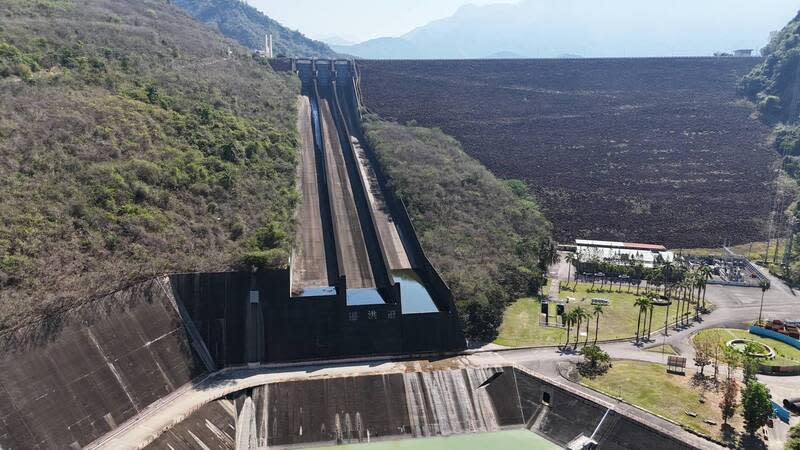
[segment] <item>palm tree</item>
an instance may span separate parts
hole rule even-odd
[[[579,306],[573,312],[575,316],[575,320],[577,324],[576,327],[576,336],[575,341],[574,348],[577,349],[579,338],[580,328],[582,323],[584,319],[588,317],[587,313],[583,308]]]
[[[671,261],[666,261],[668,262],[663,263],[660,269],[664,279],[665,283],[665,294],[669,297],[668,289],[671,284],[675,267]]]
[[[758,320],[758,325],[760,325],[762,320],[763,305],[765,292],[770,288],[770,283],[767,279],[762,279],[759,283],[759,287],[761,288],[762,292],[761,300],[760,304]]]
[[[682,306],[682,299],[679,295],[675,297],[676,302],[676,308],[675,325],[676,329],[678,328],[679,324],[679,318],[681,317],[680,314]]]
[[[671,305],[671,301],[669,299],[666,305],[666,307],[664,333],[665,336],[668,336],[668,326],[669,310]]]
[[[599,318],[604,314],[604,310],[602,306],[603,305],[595,305],[593,311],[593,315],[595,318],[596,323],[595,324],[595,333],[594,344],[596,345],[598,340],[599,326]]]
[[[682,281],[678,286],[680,289],[678,296],[680,308],[680,324],[683,326],[686,306],[685,283]]]
[[[568,274],[567,285],[568,287],[570,282],[571,276],[571,271],[574,264],[579,261],[579,259],[575,253],[574,253],[569,252],[565,257],[565,261],[568,265]],[[577,273],[576,274],[576,288],[577,286]],[[576,270],[577,271],[577,267]]]
[[[706,299],[705,301],[706,293],[707,281],[712,278],[712,272],[710,267],[703,263],[698,270],[700,276],[702,292],[702,306],[704,310],[706,307]]]
[[[652,328],[652,324],[654,308],[654,303],[649,299],[647,300],[649,312],[649,323],[648,327],[647,340],[650,341],[651,334]]]
[[[643,312],[646,305],[649,300],[647,297],[642,296],[637,298],[634,303],[634,307],[639,307],[639,312],[637,320],[636,343],[638,344],[640,340],[640,328],[642,319],[641,317]]]
[[[590,319],[592,315],[591,313],[587,312],[585,317],[586,321],[585,320],[586,328],[586,337],[584,342],[584,346],[588,346],[589,334]]]
[[[565,312],[562,316],[562,322],[565,327],[566,325],[566,337],[564,346],[566,347],[569,343],[570,335],[570,328],[574,321],[574,310]]]

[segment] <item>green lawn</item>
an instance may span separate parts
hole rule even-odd
[[[739,338],[743,339],[747,339],[770,346],[776,351],[776,358],[772,360],[762,360],[763,365],[787,366],[800,365],[800,350],[782,342],[776,340],[755,335],[750,333],[746,330],[730,329],[711,329],[700,331],[697,335],[706,335],[712,333],[720,333],[722,336],[722,345],[725,345],[730,340]]]
[[[716,435],[719,428],[706,424],[704,420],[709,419],[722,424],[720,412],[716,402],[699,403],[699,392],[688,384],[688,376],[667,374],[665,366],[659,364],[634,361],[616,361],[606,375],[593,379],[585,379],[581,382],[586,386],[611,396],[621,398],[625,401],[656,414],[665,417],[701,433]],[[697,417],[687,416],[686,411],[696,413]]]
[[[381,441],[367,444],[341,445],[334,447],[338,449],[363,450],[482,450],[489,448],[507,449],[548,450],[560,449],[560,447],[548,441],[544,438],[530,431],[522,429],[487,433],[476,433],[453,435],[445,437],[438,437]]]
[[[636,297],[634,288],[629,294],[623,287],[622,292],[616,292],[619,288],[614,286],[614,292],[590,291],[591,283],[578,283],[576,291],[562,290],[559,295],[563,299],[573,296],[576,300],[567,304],[567,311],[580,306],[591,313],[593,309],[590,298],[597,297],[611,300],[611,305],[604,308],[604,314],[600,317],[599,332],[599,340],[619,339],[634,336],[636,332],[638,309],[633,306]],[[555,345],[564,342],[565,329],[539,327],[540,304],[536,299],[526,298],[517,301],[507,309],[495,343],[506,346]],[[665,308],[656,306],[654,310],[653,331],[663,327]],[[594,317],[589,326],[590,343],[594,338]],[[550,304],[551,324],[555,321],[556,306]],[[570,331],[573,341],[575,336],[574,327]],[[674,321],[674,316],[671,309],[670,316]],[[581,325],[582,331],[585,331],[585,325]],[[595,288],[599,289],[599,283]]]
[[[646,349],[646,351],[656,353],[663,353],[671,355],[679,355],[679,352],[672,346],[668,344],[663,345],[659,345],[651,348]]]
[[[740,255],[746,256],[753,261],[762,260],[767,249],[767,245],[766,241],[761,241],[750,244],[743,244],[730,247],[732,251]],[[676,250],[675,253],[680,253],[698,256],[720,255],[724,252],[721,247],[716,248],[701,248]],[[778,242],[777,240],[772,240],[769,247],[770,255],[770,260],[774,257],[775,251],[775,247]],[[785,247],[785,240],[781,240],[778,252],[778,259],[782,257]]]

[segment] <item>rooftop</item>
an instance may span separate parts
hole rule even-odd
[[[666,247],[662,245],[654,244],[635,243],[608,241],[592,240],[576,239],[575,241],[576,245],[581,246],[602,247],[626,249],[656,251],[667,251]]]

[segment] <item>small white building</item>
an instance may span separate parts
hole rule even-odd
[[[736,49],[738,50],[734,50],[734,56],[739,57],[751,57],[754,50],[750,49]]]
[[[606,241],[576,239],[576,254],[581,262],[589,262],[595,259],[623,265],[641,263],[644,267],[649,268],[655,267],[666,262],[671,262],[674,258],[674,254],[662,245]]]

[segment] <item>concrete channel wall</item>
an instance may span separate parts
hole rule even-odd
[[[171,276],[177,298],[184,306],[218,367],[230,367],[254,362],[273,363],[336,358],[461,350],[465,347],[460,325],[448,312],[403,315],[399,304],[389,304],[348,306],[342,294],[292,298],[289,291],[289,269],[255,272],[183,274]],[[247,312],[253,308],[253,297],[258,303],[257,310],[264,328],[255,337],[247,334]],[[250,291],[258,292],[251,298]],[[248,355],[257,355],[255,361]],[[254,348],[264,349],[253,352]]]
[[[350,68],[348,73],[349,79],[339,78],[337,84],[337,88],[343,109],[351,131],[361,142],[371,166],[375,174],[377,182],[401,236],[409,258],[416,272],[420,275],[428,289],[432,292],[432,296],[440,311],[449,312],[457,316],[452,292],[435,267],[428,258],[419,239],[405,205],[401,199],[388,186],[388,178],[375,153],[363,131],[360,112],[363,108],[359,100],[358,90],[357,67],[355,62],[350,62]]]
[[[518,428],[527,428],[562,446],[581,435],[591,436],[594,432],[601,448],[616,450],[681,450],[694,448],[628,417],[612,411],[606,416],[607,408],[513,367],[485,367],[420,371],[275,383],[239,392],[227,398],[235,404],[236,412],[235,436],[240,448],[308,446],[363,443],[392,439],[413,438]],[[187,420],[191,423],[201,422],[197,416],[208,417],[208,411],[200,411]],[[163,437],[153,443],[152,448],[164,448]],[[230,421],[223,417],[223,422],[214,424],[214,428],[221,428]],[[176,428],[169,438],[174,440],[181,432]]]
[[[34,449],[79,448],[115,428],[145,407],[204,373],[205,367],[193,353],[167,279],[159,279],[140,284],[100,299],[50,320],[18,330],[2,337],[0,356],[0,449]]]

